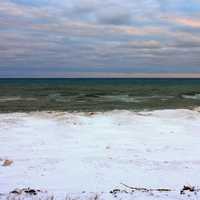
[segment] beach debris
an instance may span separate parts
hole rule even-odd
[[[113,197],[117,197],[118,194],[122,194],[123,193],[128,194],[132,194],[136,192],[143,192],[151,194],[153,194],[153,192],[160,192],[158,193],[164,192],[168,192],[175,191],[167,188],[159,188],[155,189],[139,187],[135,187],[129,186],[123,183],[120,184],[127,188],[128,189],[114,189],[109,192],[113,195],[115,196]]]
[[[136,191],[149,192],[155,191],[160,192],[168,192],[173,191],[171,189],[167,188],[163,188],[151,189],[139,187],[135,187],[129,186],[123,183],[120,184],[122,185],[132,190],[132,191]]]
[[[114,189],[110,191],[111,194],[115,194],[121,192],[121,190],[119,189]]]
[[[50,193],[45,190],[35,189],[29,187],[27,188],[19,188],[12,190],[14,191],[9,192],[9,194],[5,194],[6,196],[6,200],[18,200],[33,199],[31,200],[36,199],[41,199],[50,200],[54,200],[54,195],[53,197],[51,193]]]
[[[124,190],[118,189],[114,189],[110,191],[110,194],[114,196],[116,198],[119,196],[117,195],[123,194],[127,194],[131,195],[135,192],[131,190],[131,191]]]
[[[2,166],[6,167],[11,165],[13,162],[13,160],[10,160],[6,159],[5,161],[4,159]]]
[[[10,194],[15,194],[20,195],[22,192],[22,190],[16,189],[12,191],[11,190]]]
[[[128,189],[121,190],[123,189],[113,189],[113,190],[109,192],[116,197],[120,194],[125,193],[132,194],[136,192],[140,192],[145,193],[152,194],[152,195],[164,192],[167,196],[169,193],[170,192],[178,192],[180,191],[180,195],[184,195],[187,194],[189,198],[190,194],[189,194],[191,191],[195,196],[200,190],[200,189],[196,188],[193,186],[188,186],[184,185],[182,189],[180,190],[175,190],[167,188],[157,188],[153,189],[151,188],[135,187],[129,186],[123,183],[120,184],[127,188]],[[185,192],[190,192],[188,193]]]
[[[24,192],[31,195],[37,195],[37,191],[33,189],[27,188],[29,189],[25,189]]]
[[[128,193],[128,191],[119,189],[114,189],[110,191],[110,193],[116,195],[118,193]]]
[[[23,194],[36,195],[41,192],[42,192],[42,191],[38,189],[24,188],[22,189],[16,189],[10,192],[10,194],[14,194],[19,195]]]
[[[200,190],[192,186],[183,186],[182,190],[180,191],[186,192],[184,191],[190,192],[194,192],[192,193],[179,193],[180,190],[175,190],[163,188],[151,189],[152,188],[138,187],[134,187],[124,184],[122,185],[126,188],[125,189],[121,188],[116,188],[112,190],[109,192],[112,196],[113,198],[122,199],[127,195],[133,195],[136,197],[140,195],[149,196],[161,197],[162,195],[166,196],[170,196],[170,192],[172,195],[177,194],[175,195],[180,195],[184,194],[188,197],[193,197],[198,194],[196,193]],[[55,200],[54,195],[44,190],[44,191],[36,189],[28,188],[24,188],[22,189],[16,189],[10,192],[8,196],[7,200],[20,199],[38,199]],[[96,194],[98,193],[87,193],[86,191],[81,191],[81,197],[79,193],[77,197],[72,194],[67,194],[65,200],[85,199],[92,200],[99,200],[103,199],[102,196],[103,195],[107,193],[103,192]],[[163,193],[160,192],[165,192]]]
[[[196,190],[194,186],[186,186],[184,185],[180,192],[180,194],[185,194],[186,191],[193,192],[197,191],[197,188]]]

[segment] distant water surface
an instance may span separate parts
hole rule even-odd
[[[116,109],[137,110],[171,109],[182,108],[192,108],[200,106],[200,79],[146,79],[138,78],[136,79],[0,79],[0,112],[17,112],[40,111],[96,111],[107,111]]]

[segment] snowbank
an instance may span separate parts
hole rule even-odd
[[[7,114],[0,114],[0,199],[4,198],[4,194],[8,193],[16,188],[38,188],[42,190],[46,190],[50,193],[63,198],[68,194],[79,194],[92,193],[96,194],[105,193],[117,188],[124,188],[121,183],[136,187],[157,188],[170,188],[175,191],[169,199],[177,198],[179,194],[179,189],[184,185],[190,184],[196,186],[200,185],[200,113],[196,111],[186,110],[164,110],[162,111],[142,112],[120,111],[115,111],[103,113],[76,113],[54,112],[17,113]],[[6,159],[14,161],[10,166],[1,166],[2,162]],[[141,193],[137,199],[144,199],[145,194]],[[126,199],[131,198],[124,193]],[[150,199],[156,197],[150,194]],[[168,194],[164,194],[165,198],[168,198]],[[159,200],[159,195],[155,198]]]

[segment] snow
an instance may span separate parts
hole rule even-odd
[[[101,113],[78,113],[56,112],[41,112],[0,114],[0,199],[5,199],[7,194],[15,188],[25,188],[29,187],[46,191],[50,194],[55,195],[56,199],[64,199],[67,195],[76,196],[85,199],[98,194],[100,199],[114,199],[113,195],[109,194],[110,191],[116,188],[129,190],[120,183],[135,187],[156,188],[170,188],[174,192],[154,193],[135,192],[134,195],[130,194],[120,193],[118,198],[127,199],[162,199],[186,199],[191,198],[187,195],[180,195],[180,189],[185,185],[192,185],[196,187],[200,186],[200,114],[198,111],[181,109],[179,110],[163,110],[147,112],[120,111],[116,111]],[[3,168],[2,163],[6,158],[14,161],[12,165]],[[197,193],[194,199],[198,199]]]

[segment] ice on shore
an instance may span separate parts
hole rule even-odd
[[[6,159],[13,161],[12,165],[5,167],[0,165],[0,194],[6,194],[16,188],[38,188],[49,192],[60,197],[64,197],[68,194],[79,194],[83,192],[96,194],[105,193],[116,188],[123,188],[121,182],[131,186],[151,188],[170,188],[176,192],[171,197],[165,194],[165,199],[179,198],[179,190],[184,185],[189,185],[200,186],[200,113],[196,111],[186,110],[164,110],[162,111],[142,112],[120,111],[116,111],[101,113],[83,113],[47,112],[22,113],[0,114],[0,164]],[[137,199],[145,199],[144,194],[140,194]],[[132,199],[125,195],[124,199]],[[4,197],[0,195],[0,200]],[[151,195],[149,199],[154,199]]]

